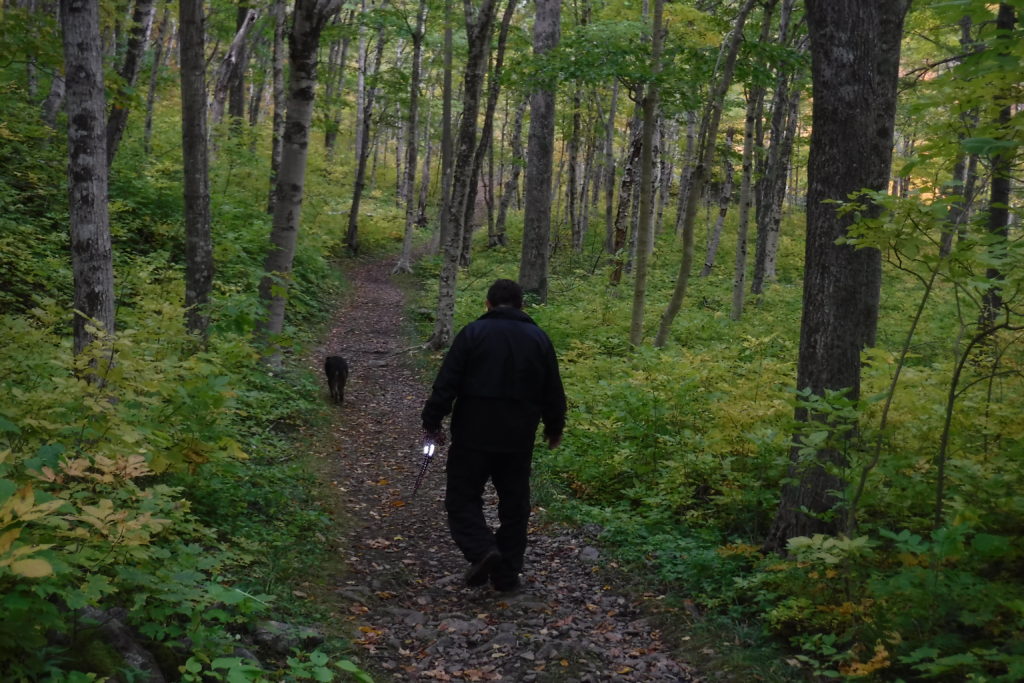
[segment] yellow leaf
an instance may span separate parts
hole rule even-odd
[[[52,567],[46,560],[36,558],[16,561],[11,564],[11,570],[14,574],[29,578],[38,578],[48,576],[53,573]]]
[[[3,553],[7,551],[20,534],[21,528],[15,528],[8,531],[1,535],[0,536],[0,553]]]

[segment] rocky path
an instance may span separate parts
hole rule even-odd
[[[344,405],[338,409],[324,470],[353,523],[346,547],[348,573],[337,579],[337,590],[346,600],[365,655],[358,659],[378,680],[543,681],[698,681],[687,665],[674,661],[655,629],[629,600],[601,582],[599,550],[588,544],[586,533],[543,524],[535,514],[521,591],[509,597],[487,588],[469,589],[461,583],[466,564],[449,538],[443,509],[444,457],[435,460],[416,499],[409,498],[419,463],[420,428],[419,414],[428,391],[401,350],[409,344],[403,334],[403,293],[389,278],[390,262],[354,263],[349,274],[355,288],[322,348],[323,355],[340,354],[349,360],[351,373]],[[493,518],[496,500],[489,491],[486,508]]]

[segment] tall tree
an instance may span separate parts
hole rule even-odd
[[[859,399],[861,350],[875,341],[881,279],[881,255],[877,249],[838,244],[854,217],[838,214],[836,204],[866,188],[880,190],[887,186],[890,170],[902,25],[911,0],[807,0],[806,7],[811,50],[814,123],[808,165],[807,227],[802,322],[796,388],[818,397],[830,391],[847,390],[847,399]],[[811,457],[801,456],[801,445],[793,446],[791,470],[765,547],[781,549],[790,538],[841,529],[843,521],[835,507],[845,483],[834,470],[845,462],[841,451],[836,446],[824,446]],[[798,424],[824,419],[800,405],[794,413]]]
[[[484,158],[491,149],[494,118],[500,94],[504,55],[510,25],[516,6],[515,0],[509,0],[504,11],[499,31],[493,66],[488,77],[488,97],[484,113],[483,124],[478,143],[474,152],[472,168],[467,186],[467,193],[465,201],[465,213],[462,224],[463,228],[462,250],[460,254],[460,266],[468,268],[470,261],[471,241],[478,204],[477,197]]]
[[[511,160],[509,173],[499,202],[499,208],[493,235],[489,241],[489,246],[505,246],[507,242],[505,227],[508,210],[518,188],[519,176],[522,168],[523,156],[521,138],[523,119],[528,100],[524,98],[516,109],[510,142]]]
[[[171,8],[169,3],[164,8],[154,44],[154,50],[146,101],[146,111],[144,127],[144,149],[146,154],[150,155],[153,126],[153,114],[159,76],[164,54],[165,44],[171,21]]]
[[[776,260],[787,178],[798,119],[801,90],[806,78],[803,68],[796,69],[792,64],[800,64],[801,60],[791,60],[778,66],[771,108],[771,117],[769,126],[770,144],[757,185],[757,234],[751,291],[754,295],[763,293],[765,284],[775,279]],[[783,0],[780,10],[778,44],[785,46],[792,45],[797,56],[803,55],[806,49],[806,37],[794,28],[795,0]]]
[[[179,62],[181,66],[182,136],[184,175],[184,192],[186,247],[185,299],[187,308],[186,321],[189,331],[204,334],[209,320],[204,309],[211,290],[213,274],[208,164],[207,96],[205,74],[205,49],[204,4],[202,0],[179,0]]]
[[[531,114],[527,152],[527,164],[524,193],[525,204],[522,249],[519,271],[519,280],[524,292],[535,295],[541,302],[546,301],[548,290],[549,256],[551,224],[551,183],[553,160],[555,124],[555,82],[547,82],[532,93],[530,106]],[[559,0],[537,0],[533,36],[534,54],[541,58],[557,47],[560,36],[560,14],[561,4]]]
[[[246,88],[246,80],[245,75],[248,67],[250,50],[244,39],[235,56],[235,60],[231,73],[231,82],[229,87],[228,104],[228,114],[232,121],[232,131],[237,132],[241,130],[241,124],[245,116]],[[248,0],[240,0],[236,9],[236,35],[241,32],[254,21],[255,15],[250,12],[250,5]]]
[[[446,210],[448,225],[439,280],[438,305],[434,331],[429,344],[434,349],[444,348],[451,342],[454,313],[454,301],[458,266],[462,243],[462,223],[465,216],[469,185],[471,181],[477,133],[477,122],[480,106],[480,99],[493,23],[496,12],[496,0],[483,0],[475,13],[470,2],[465,0],[464,5],[468,51],[463,81],[463,110],[457,138],[457,145],[452,174],[452,190]]]
[[[412,239],[417,210],[414,187],[417,158],[417,140],[418,110],[422,45],[424,34],[424,26],[427,8],[426,0],[420,0],[415,21],[415,27],[410,32],[413,45],[410,85],[410,95],[406,125],[407,140],[406,145],[406,162],[404,188],[406,206],[405,225],[402,252],[393,272],[411,272]]]
[[[264,273],[259,286],[260,297],[267,309],[267,317],[256,332],[264,343],[273,343],[272,337],[282,332],[287,293],[300,223],[308,152],[309,133],[316,82],[317,52],[323,27],[340,6],[342,0],[296,0],[292,29],[289,42],[289,62],[290,70],[285,128],[282,144],[282,158],[275,185],[275,204],[270,238],[271,246],[264,263]],[[264,355],[273,365],[280,361],[275,350]]]
[[[359,118],[357,166],[355,179],[353,185],[353,196],[348,216],[348,224],[345,243],[349,251],[354,254],[358,252],[359,247],[358,224],[360,203],[366,183],[366,169],[372,143],[370,135],[370,131],[373,114],[374,101],[377,88],[367,85],[362,99],[361,113]],[[378,30],[372,75],[380,71],[385,41],[383,27]]]
[[[660,72],[663,37],[662,32],[663,0],[655,0],[652,23],[651,42],[651,80],[647,85],[641,105],[642,113],[642,128],[640,172],[639,228],[637,232],[637,248],[634,279],[634,291],[629,342],[635,346],[642,344],[649,256],[653,247],[654,235],[653,208],[655,171],[654,160],[655,156],[654,143],[657,125],[658,89],[657,79]]]
[[[703,194],[713,156],[725,95],[731,83],[743,30],[747,18],[756,0],[745,0],[738,12],[733,29],[721,48],[722,65],[718,77],[705,105],[697,144],[696,163],[691,172],[687,190],[687,201],[682,217],[683,253],[674,289],[670,301],[663,314],[655,342],[656,347],[663,347],[667,341],[672,324],[681,307],[687,288],[693,260],[693,246],[697,205]]]
[[[244,80],[244,72],[247,55],[246,41],[257,17],[256,9],[244,8],[244,3],[239,8],[238,29],[218,69],[214,82],[213,102],[211,108],[213,123],[218,124],[222,119],[225,105],[238,82]],[[244,96],[237,93],[232,97],[231,105],[237,111],[228,111],[230,115],[240,120],[244,115]],[[237,109],[240,105],[242,109],[241,113]],[[244,15],[240,13],[244,10]]]
[[[136,0],[133,13],[129,40],[122,63],[118,71],[121,82],[116,93],[107,122],[107,166],[111,166],[126,125],[129,111],[127,100],[135,86],[140,71],[146,40],[149,34],[155,12],[155,0]]]
[[[60,17],[66,77],[66,103],[68,123],[68,176],[71,253],[74,282],[74,353],[80,354],[96,337],[89,329],[95,324],[109,336],[115,333],[114,292],[112,245],[109,224],[105,124],[105,104],[98,3],[75,0],[60,0]]]
[[[274,22],[272,56],[272,98],[273,102],[269,188],[267,212],[273,215],[275,207],[277,179],[280,167],[284,133],[287,102],[284,75],[285,53],[284,45],[286,10],[285,0],[273,0],[272,11]]]
[[[991,178],[986,228],[997,246],[995,250],[1002,248],[1009,236],[1009,213],[1014,153],[1014,145],[1000,145],[991,153]],[[993,283],[983,296],[980,324],[984,327],[991,326],[1003,307],[1003,296],[999,282],[1004,276],[996,265],[990,265],[986,271],[986,277]],[[996,21],[998,53],[1009,60],[1010,45],[1014,42],[1013,30],[1017,20],[1013,5],[1004,2],[999,4]],[[1013,92],[1001,92],[997,99],[999,108],[995,123],[996,134],[1003,139],[1012,138],[1010,127],[1013,116]]]
[[[445,0],[444,11],[443,61],[442,74],[442,118],[440,175],[441,193],[438,222],[438,247],[442,251],[447,243],[450,229],[448,220],[451,197],[451,183],[453,160],[452,115],[453,86],[452,82],[453,42],[452,9],[452,0]]]

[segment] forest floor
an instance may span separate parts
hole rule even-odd
[[[469,589],[461,582],[467,564],[448,536],[444,508],[444,453],[435,459],[416,498],[409,498],[420,463],[421,429],[419,415],[430,388],[406,352],[410,344],[403,289],[390,275],[392,260],[354,261],[346,271],[352,287],[312,363],[322,363],[323,355],[345,355],[351,368],[344,404],[339,407],[318,450],[322,473],[340,511],[339,564],[325,580],[355,634],[359,663],[379,680],[556,681],[696,681],[700,677],[686,664],[676,660],[651,616],[627,592],[617,590],[604,567],[606,562],[587,529],[573,529],[547,522],[538,510],[533,516],[522,589],[511,596],[486,587]],[[496,522],[496,498],[490,485],[484,501],[490,523]]]

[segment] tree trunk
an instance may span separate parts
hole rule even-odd
[[[507,242],[505,227],[509,208],[518,188],[519,178],[523,163],[523,152],[521,138],[522,126],[525,110],[529,100],[524,98],[516,110],[510,143],[511,161],[509,175],[505,182],[499,205],[495,228],[495,235],[489,246],[505,246]]]
[[[223,117],[224,107],[234,83],[243,79],[244,62],[246,50],[246,39],[257,17],[256,9],[247,9],[234,38],[223,60],[218,68],[214,82],[213,103],[211,109],[211,117],[214,125],[219,124]]]
[[[1011,181],[1013,173],[1014,151],[1012,147],[998,149],[991,154],[991,179],[986,228],[992,242],[989,247],[998,262],[998,252],[1004,249],[1009,236],[1009,210],[1011,198]],[[1000,282],[1004,275],[998,267],[991,265],[986,270],[986,277],[989,281],[989,288],[984,292],[978,326],[985,328],[992,326],[1004,305]],[[996,49],[1009,60],[1009,44],[1016,22],[1016,15],[1013,6],[1007,3],[1000,3],[996,19],[997,41],[1003,44]],[[1010,127],[1013,116],[1013,98],[1012,89],[998,93],[998,100],[1002,105],[997,116],[995,128],[998,136],[1006,140],[1012,140],[1013,133]]]
[[[165,43],[171,20],[171,11],[170,4],[165,6],[157,33],[146,102],[146,112],[144,128],[144,151],[147,156],[152,153],[151,146],[153,127],[153,114],[160,71],[162,64]]]
[[[118,72],[123,82],[114,97],[106,127],[107,145],[107,163],[109,168],[112,163],[126,126],[129,110],[126,101],[136,84],[141,65],[146,40],[149,34],[155,10],[153,0],[136,0],[133,13],[129,40],[122,65]]]
[[[655,343],[655,347],[664,347],[673,322],[680,309],[688,285],[693,259],[694,228],[698,202],[703,193],[713,155],[725,94],[731,82],[746,19],[756,0],[745,0],[737,15],[733,31],[722,47],[724,58],[720,76],[710,96],[703,115],[698,144],[697,163],[693,170],[688,189],[687,202],[683,218],[683,254],[679,271],[671,299],[662,317]]]
[[[662,46],[662,21],[664,0],[654,0],[651,40],[652,45],[651,56],[651,78],[641,105],[643,114],[641,146],[640,171],[639,225],[637,232],[637,246],[630,334],[630,343],[638,347],[643,341],[643,327],[649,259],[654,240],[653,206],[655,183],[654,163],[655,155],[654,143],[658,124],[657,115],[658,91],[656,81],[659,74]]]
[[[439,209],[438,249],[443,250],[448,241],[451,228],[448,218],[451,199],[451,188],[453,157],[452,118],[452,110],[453,88],[452,84],[453,40],[452,15],[452,0],[445,0],[445,24],[443,42],[442,107],[441,164],[440,172],[441,198]]]
[[[420,185],[418,193],[417,224],[422,227],[427,226],[427,205],[431,179],[431,173],[432,155],[434,147],[431,132],[431,114],[434,108],[428,107],[426,113],[426,119],[423,127],[423,143],[425,147],[425,154],[421,174]],[[430,89],[428,100],[433,98],[433,88]]]
[[[578,253],[582,250],[583,236],[583,227],[579,217],[577,202],[578,197],[579,177],[579,147],[581,132],[581,116],[580,111],[581,99],[578,85],[573,91],[572,102],[571,131],[567,142],[568,152],[568,181],[566,191],[568,218],[572,237],[572,245],[573,251]]]
[[[74,283],[73,353],[80,355],[96,338],[89,328],[98,327],[110,340],[115,332],[113,265],[108,208],[108,183],[104,118],[105,104],[98,3],[60,0],[60,11],[65,69],[68,124],[68,184],[71,252]],[[91,374],[92,381],[103,381]]]
[[[675,126],[669,126],[663,117],[659,130],[659,138],[662,142],[662,153],[659,160],[655,212],[655,234],[660,234],[663,225],[664,209],[669,196],[673,167],[671,156],[668,152],[669,141],[676,139],[677,130]]]
[[[344,85],[344,75],[350,41],[347,32],[340,40],[333,43],[329,51],[329,72],[325,80],[323,105],[326,109],[326,116],[324,138],[325,151],[328,160],[334,160],[337,137],[340,130],[343,110],[341,93]],[[348,17],[348,21],[352,20],[351,12]]]
[[[709,236],[704,264],[699,277],[708,277],[711,273],[714,266],[727,212],[731,202],[733,190],[733,168],[729,156],[731,150],[734,131],[730,130],[727,134],[727,147],[723,157],[723,167],[724,177],[719,198],[719,212],[714,226]]]
[[[393,272],[411,272],[412,243],[413,231],[416,220],[416,202],[414,189],[417,158],[417,124],[422,44],[427,7],[426,0],[420,0],[416,18],[416,24],[412,37],[413,47],[411,71],[409,108],[406,129],[407,138],[406,149],[407,154],[404,185],[406,205],[405,225],[402,252]]]
[[[630,145],[625,152],[626,156],[622,164],[623,168],[618,197],[619,201],[613,225],[612,238],[610,245],[610,252],[613,256],[613,268],[610,277],[610,284],[616,285],[620,283],[625,261],[621,253],[626,247],[629,230],[630,209],[633,204],[634,188],[636,182],[637,166],[640,157],[642,144],[641,138],[642,132],[638,125],[633,125]]]
[[[458,147],[452,174],[452,191],[446,209],[448,226],[439,281],[438,305],[434,332],[429,343],[432,349],[445,348],[451,342],[454,313],[454,301],[458,266],[462,243],[462,231],[472,173],[481,92],[486,68],[492,26],[496,12],[496,0],[483,0],[474,17],[469,2],[465,3],[468,52],[463,82],[463,112],[459,128]]]
[[[616,79],[613,83],[609,111],[605,129],[604,159],[605,217],[605,250],[609,253],[615,253],[614,242],[614,230],[613,213],[616,173],[615,169],[614,148],[615,119],[617,113],[618,83]]]
[[[866,187],[880,191],[887,186],[890,170],[902,25],[910,0],[807,0],[806,10],[811,43],[814,121],[808,165],[807,231],[802,322],[796,388],[819,397],[830,391],[846,390],[847,399],[859,399],[862,348],[874,343],[880,290],[881,256],[877,249],[837,244],[854,217],[838,215],[835,204]],[[836,510],[845,485],[835,468],[846,463],[838,444],[822,447],[809,456],[800,454],[800,436],[795,434],[788,483],[783,486],[780,505],[765,547],[782,550],[791,537],[836,532],[843,526],[842,510]],[[794,412],[797,424],[824,420],[801,406]]]
[[[555,83],[551,82],[537,89],[531,96],[531,118],[529,131],[525,188],[525,206],[522,250],[519,273],[519,281],[525,293],[534,295],[542,302],[547,300],[551,219],[551,183],[554,142],[555,114]],[[543,55],[557,47],[560,33],[560,2],[556,0],[537,0],[533,37],[534,55]]]
[[[213,272],[208,164],[207,96],[205,77],[205,32],[202,0],[181,0],[179,4],[180,62],[181,67],[182,133],[186,251],[185,295],[187,328],[194,333],[205,334],[209,319],[205,309],[211,291]]]
[[[359,149],[356,173],[353,189],[353,196],[348,217],[348,224],[345,242],[347,249],[353,254],[357,254],[359,249],[358,223],[361,198],[366,182],[366,167],[371,146],[370,131],[374,99],[376,88],[368,88],[365,93],[363,99],[363,108],[360,121],[359,139],[362,145]],[[377,42],[374,59],[374,74],[379,72],[383,56],[384,40],[383,30],[379,30],[377,38]]]
[[[246,88],[245,74],[248,67],[249,57],[249,50],[244,40],[237,54],[237,59],[232,71],[228,97],[228,115],[231,120],[231,131],[236,134],[241,132],[241,126],[245,116]],[[247,0],[240,0],[236,10],[236,32],[242,31],[250,21],[250,10]]]
[[[776,278],[776,258],[793,144],[799,112],[799,102],[803,76],[796,76],[791,68],[782,65],[777,73],[773,100],[770,127],[770,144],[764,166],[755,190],[757,194],[757,233],[751,292],[758,295],[763,293],[765,285]],[[804,37],[797,38],[797,31],[792,29],[792,16],[796,0],[784,0],[780,10],[778,43],[784,45],[798,40],[796,51],[803,54],[807,44]]]
[[[43,102],[41,107],[42,111],[42,120],[48,127],[52,129],[56,128],[56,120],[59,112],[64,103],[66,91],[64,74],[59,70],[55,70],[51,82],[47,97]]]
[[[756,124],[764,93],[764,88],[757,88],[750,93],[750,98],[747,104],[745,120],[738,222],[731,311],[730,318],[735,321],[741,318],[743,309],[746,277],[749,216],[753,201],[752,173],[754,141]]]
[[[272,85],[273,108],[270,171],[267,211],[272,216],[275,212],[277,180],[280,168],[285,127],[286,98],[284,76],[284,65],[285,57],[284,42],[286,11],[284,0],[274,0],[272,10],[274,18]]]
[[[289,58],[290,70],[285,131],[282,141],[282,159],[275,187],[275,207],[270,241],[271,245],[264,263],[264,273],[259,286],[260,297],[267,310],[267,318],[257,330],[258,340],[264,344],[273,344],[273,338],[283,330],[286,299],[299,227],[308,152],[309,135],[316,81],[316,63],[320,34],[330,16],[338,10],[341,0],[296,0],[290,43]],[[269,349],[264,356],[273,365],[279,364],[279,353]]]
[[[501,22],[493,69],[488,78],[488,98],[485,109],[483,126],[474,155],[466,199],[466,211],[463,221],[463,232],[462,249],[460,255],[460,265],[467,268],[470,264],[470,254],[472,234],[475,228],[478,211],[477,193],[480,187],[480,176],[484,158],[491,146],[493,135],[493,120],[500,94],[500,80],[503,66],[504,54],[509,28],[515,8],[515,0],[509,0]]]
[[[683,163],[680,171],[679,188],[679,198],[675,226],[675,233],[681,236],[685,220],[686,208],[688,203],[695,156],[697,151],[697,120],[694,112],[686,112],[687,127],[686,140],[683,157]]]

